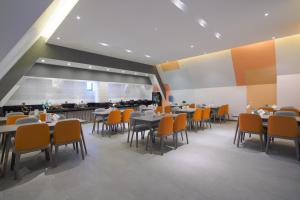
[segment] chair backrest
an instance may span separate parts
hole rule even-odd
[[[80,140],[81,136],[81,125],[79,120],[73,119],[69,119],[71,120],[62,120],[57,122],[54,128],[53,139],[54,144],[66,144],[71,142]]]
[[[109,125],[116,124],[120,123],[121,121],[121,116],[122,118],[121,113],[121,111],[119,110],[114,110],[110,112],[108,116],[107,122]]]
[[[276,111],[275,114],[277,116],[285,116],[296,117],[297,116],[295,112],[291,111]]]
[[[229,114],[229,106],[230,105],[226,104],[222,106],[224,106],[224,112],[225,114]]]
[[[134,110],[132,109],[125,109],[122,114],[122,122],[127,123],[131,122],[130,121],[130,117],[132,112],[134,112]]]
[[[177,115],[174,121],[173,128],[173,132],[178,132],[182,131],[186,129],[187,115],[186,113],[182,113],[178,115]]]
[[[260,116],[256,114],[245,113],[241,113],[239,116],[239,130],[244,132],[257,133],[262,133],[263,129],[263,127],[262,120]]]
[[[26,115],[9,115],[11,116],[7,116],[6,125],[11,125],[15,124],[18,119],[29,117]]]
[[[195,121],[201,121],[202,119],[203,114],[203,110],[199,108],[196,108],[196,109],[193,115],[192,120]]]
[[[47,121],[46,120],[46,118],[47,114],[45,113],[39,113],[39,120],[43,122]]]
[[[19,126],[16,131],[15,140],[15,150],[19,152],[22,151],[28,151],[36,149],[42,149],[47,147],[50,143],[50,134],[49,127],[47,124],[43,124],[39,123],[41,124],[31,124]]]
[[[171,113],[171,106],[165,106],[164,109],[165,113]]]
[[[224,116],[226,113],[226,105],[222,105],[218,108],[217,115],[220,116]]]
[[[268,135],[271,136],[275,136],[287,138],[294,138],[299,137],[299,130],[296,119],[292,117],[284,116],[277,116],[273,115],[275,116],[270,116],[268,122]]]
[[[297,117],[299,116],[299,110],[294,108],[281,108],[280,111],[285,111],[294,112]]]
[[[156,113],[162,113],[162,106],[157,106],[155,110]]]
[[[6,117],[14,115],[24,115],[24,113],[22,112],[9,112],[11,113],[7,113],[6,116]]]
[[[205,107],[203,111],[203,115],[202,119],[205,120],[209,120],[210,118],[211,109],[209,107]]]
[[[39,119],[37,117],[33,116],[32,117],[28,117],[22,118],[17,119],[15,124],[22,124],[31,123],[35,123],[39,122]]]
[[[189,108],[196,108],[196,104],[194,103],[190,104],[189,103]]]
[[[172,134],[173,132],[173,117],[170,115],[166,115],[168,116],[164,116],[160,121],[158,129],[158,135],[161,136],[167,136]]]

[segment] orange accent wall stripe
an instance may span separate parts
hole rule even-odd
[[[231,49],[232,60],[235,73],[236,83],[239,86],[244,85],[267,84],[271,84],[276,83],[276,65],[275,46],[275,42],[272,40],[268,41],[257,43],[236,48]]]

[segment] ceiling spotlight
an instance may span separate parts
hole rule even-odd
[[[264,15],[265,17],[269,16],[269,13],[265,13]]]
[[[62,38],[58,37],[55,39],[59,40]]]
[[[108,68],[106,68],[106,71],[110,71],[110,69]]]
[[[71,63],[69,62],[66,64],[69,66],[71,66]]]
[[[100,45],[108,47],[106,46],[109,46],[109,44],[101,42],[99,42]]]
[[[190,45],[190,48],[194,48],[194,45]]]
[[[151,56],[147,54],[146,53],[145,57],[150,58]]]
[[[128,53],[132,53],[132,50],[126,49],[127,54]]]
[[[120,72],[125,73],[125,71],[123,70]]]
[[[204,28],[207,27],[207,22],[203,19],[199,19],[198,22],[200,25],[201,26]]]
[[[171,0],[172,3],[179,9],[183,11],[185,11],[187,7],[186,6],[181,0]]]
[[[135,72],[134,75],[137,75],[137,72]]]
[[[43,63],[46,61],[43,59],[40,61]]]
[[[76,17],[77,20],[80,20],[81,18],[78,14]]]
[[[93,68],[91,67],[93,66],[89,65],[89,69]]]
[[[217,32],[216,31],[215,36],[217,39],[221,39],[222,37],[223,36],[219,33]]]

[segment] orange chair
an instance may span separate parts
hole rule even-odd
[[[9,115],[11,116],[7,116],[6,125],[11,125],[15,124],[18,119],[29,117],[26,115]]]
[[[104,129],[104,126],[106,126],[106,130],[108,128],[110,133],[109,136],[111,136],[112,131],[117,131],[118,125],[120,125],[122,120],[122,118],[121,111],[119,110],[114,110],[110,112],[108,116],[107,121],[103,122],[102,127],[102,133]]]
[[[271,138],[281,138],[283,139],[294,140],[296,148],[296,156],[297,160],[300,160],[299,143],[299,139],[300,135],[299,134],[299,130],[296,119],[294,117],[282,116],[270,116],[268,120],[267,144],[266,149],[266,153],[268,153],[270,144]]]
[[[194,103],[193,103],[189,105],[189,108],[196,108],[196,104]]]
[[[57,122],[54,128],[53,139],[53,140],[51,148],[52,150],[54,145],[55,149],[55,157],[54,162],[55,160],[55,167],[57,162],[58,147],[62,145],[71,144],[71,143],[76,145],[76,150],[78,155],[78,143],[80,144],[80,148],[82,157],[82,160],[84,160],[83,143],[82,144],[81,131],[81,124],[79,120],[74,119],[70,119],[68,120],[64,120]]]
[[[263,151],[264,145],[263,138],[264,130],[262,120],[260,116],[255,114],[243,113],[242,112],[239,116],[239,127],[238,136],[237,147],[239,147],[240,139],[241,141],[244,137],[245,133],[256,134],[258,134],[260,138],[261,148],[262,152]]]
[[[211,109],[209,107],[205,107],[203,110],[203,114],[202,121],[205,122],[206,126],[208,123],[211,129]]]
[[[230,117],[229,112],[229,106],[230,105],[226,104],[224,106],[224,120],[226,115],[228,119],[228,121]]]
[[[299,110],[295,108],[281,108],[280,111],[284,111],[295,112],[295,114],[298,118],[299,116]]]
[[[165,106],[164,109],[165,113],[171,113],[171,106]]]
[[[173,135],[173,117],[170,115],[166,115],[168,116],[163,117],[160,121],[156,136],[160,138],[160,150],[162,156],[163,154],[163,150],[164,138],[165,140],[168,136]],[[152,151],[152,141],[150,137],[154,135],[148,134],[147,138],[146,149],[148,149],[149,138],[151,141],[151,153]],[[176,144],[173,145],[176,146]],[[174,141],[175,143],[175,140]]]
[[[157,106],[155,110],[155,113],[162,113],[162,106]]]
[[[181,137],[183,141],[183,136],[182,132],[184,131],[186,135],[187,144],[189,143],[188,141],[187,128],[186,130],[187,122],[187,115],[186,113],[182,113],[178,115],[177,115],[174,121],[173,128],[173,133],[175,134],[176,140],[176,147],[177,149],[178,137],[178,133],[181,133]]]
[[[196,108],[195,112],[194,112],[192,117],[191,122],[193,126],[196,126],[196,128],[201,128],[202,119],[203,115],[203,110],[199,108]]]
[[[46,115],[48,114],[44,113],[40,113],[39,116],[39,120],[42,122],[46,122]]]
[[[16,180],[18,177],[18,173],[19,165],[21,154],[27,153],[39,150],[45,150],[45,152],[49,154],[50,160],[51,162],[52,160],[50,149],[50,135],[49,126],[46,124],[31,124],[29,125],[23,125],[18,127],[16,131],[15,139],[13,140],[12,141],[13,151],[12,162],[16,161],[15,162],[14,171]]]
[[[122,129],[124,132],[125,128],[125,124],[129,125],[128,126],[128,130],[130,127],[130,116],[133,111],[134,113],[134,110],[132,109],[125,109],[122,114],[122,121],[121,119],[122,123]]]

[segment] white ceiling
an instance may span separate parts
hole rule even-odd
[[[169,60],[173,60],[231,48],[246,44],[267,40],[273,38],[271,36],[282,37],[294,34],[300,33],[300,0],[181,0],[186,6],[185,12],[179,9],[169,0],[80,0],[75,7],[52,36],[49,41],[49,43],[110,56],[149,64],[158,64]],[[199,18],[205,19],[207,23],[207,28],[202,28],[198,23]],[[222,39],[217,39],[214,35],[215,31],[222,34]],[[99,42],[109,43],[108,47],[100,46]],[[124,49],[130,49],[133,53],[127,53]],[[151,55],[150,59],[145,57],[146,54]],[[80,20],[75,19],[79,14]],[[194,49],[189,46],[194,44]],[[269,16],[263,16],[267,12]],[[59,40],[55,39],[58,37],[62,38]]]

